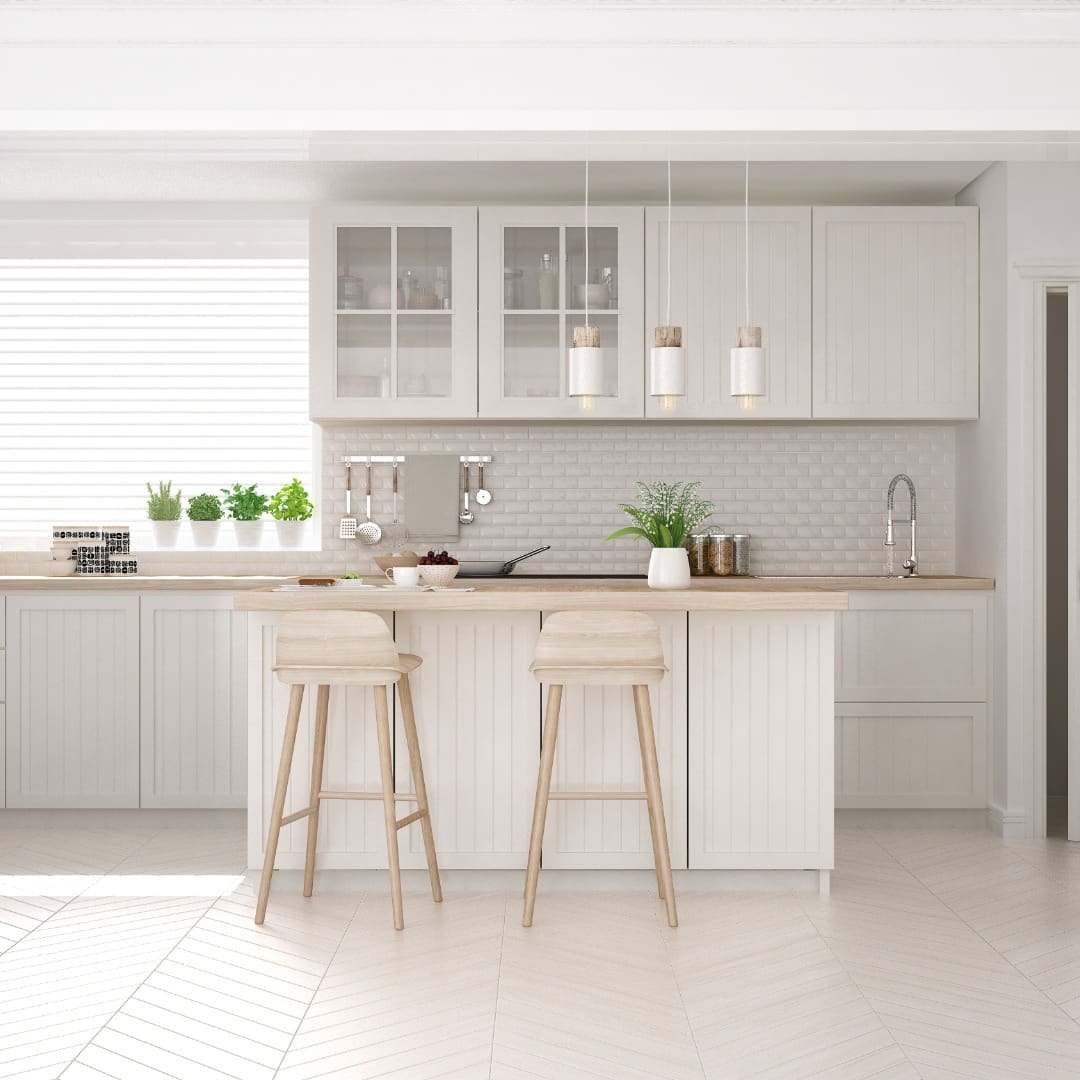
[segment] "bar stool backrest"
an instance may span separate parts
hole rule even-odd
[[[654,621],[643,613],[627,611],[574,611],[555,613],[545,618],[531,669],[538,678],[551,683],[572,683],[645,685],[660,682],[666,670],[659,629]]]
[[[320,611],[289,614],[282,619],[276,641],[275,670],[283,681],[291,682],[371,684],[397,682],[403,669],[390,629],[380,616],[372,612],[343,612]]]

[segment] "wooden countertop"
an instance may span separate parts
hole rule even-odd
[[[278,585],[296,579],[282,576],[246,576],[204,575],[192,576],[170,575],[73,575],[64,576],[30,575],[0,575],[0,593],[27,589],[123,591],[154,590],[214,590],[229,591]]]

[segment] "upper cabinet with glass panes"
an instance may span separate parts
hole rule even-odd
[[[562,207],[481,207],[479,222],[479,295],[480,302],[479,415],[510,418],[641,417],[644,411],[643,208],[590,207],[588,252],[586,257],[584,208]],[[605,395],[592,398],[586,412],[579,400],[568,396],[568,354],[575,326],[597,326],[603,351]]]
[[[477,415],[476,339],[477,334],[476,208],[331,206],[317,211],[312,216],[310,256],[311,414],[314,419],[466,417]]]

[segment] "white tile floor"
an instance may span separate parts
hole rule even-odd
[[[243,836],[236,828],[9,827],[0,820],[0,1078],[98,1080],[316,1078],[559,1080],[671,1078],[829,1080],[1080,1078],[1080,848],[1061,841],[1005,843],[973,827],[841,826],[832,897],[685,893],[680,899],[682,927],[669,931],[654,895],[541,893],[533,930],[521,929],[518,893],[450,894],[440,908],[418,893],[407,897],[405,933],[392,931],[386,897],[323,892],[307,902],[283,882],[274,890],[266,926],[253,926],[253,880],[243,874]]]

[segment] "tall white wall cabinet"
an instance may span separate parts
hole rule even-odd
[[[861,419],[965,419],[979,416],[979,247],[977,207],[943,207],[820,207],[813,210],[813,415],[818,418]]]
[[[675,413],[665,413],[656,398],[646,396],[646,416],[666,418],[742,419],[811,418],[811,210],[806,207],[755,207],[750,226],[750,323],[764,328],[767,357],[767,393],[748,414],[730,394],[729,356],[738,326],[745,324],[744,223],[742,207],[717,207],[674,207],[671,220],[671,324],[682,326],[687,368],[687,396],[677,402]],[[646,209],[646,328],[667,324],[668,213],[665,207]]]
[[[587,302],[590,324],[599,327],[604,355],[606,396],[594,398],[593,415],[600,418],[630,418],[643,416],[644,376],[643,266],[643,208],[595,207],[589,213],[588,277],[586,273],[584,209],[565,207],[481,207],[479,215],[480,346],[479,359],[479,412],[482,417],[529,418],[568,418],[581,416],[580,403],[567,395],[568,352],[574,326],[584,325]]]
[[[331,206],[314,211],[311,222],[310,255],[311,416],[318,420],[378,418],[462,418],[476,415],[476,208],[470,207]]]

